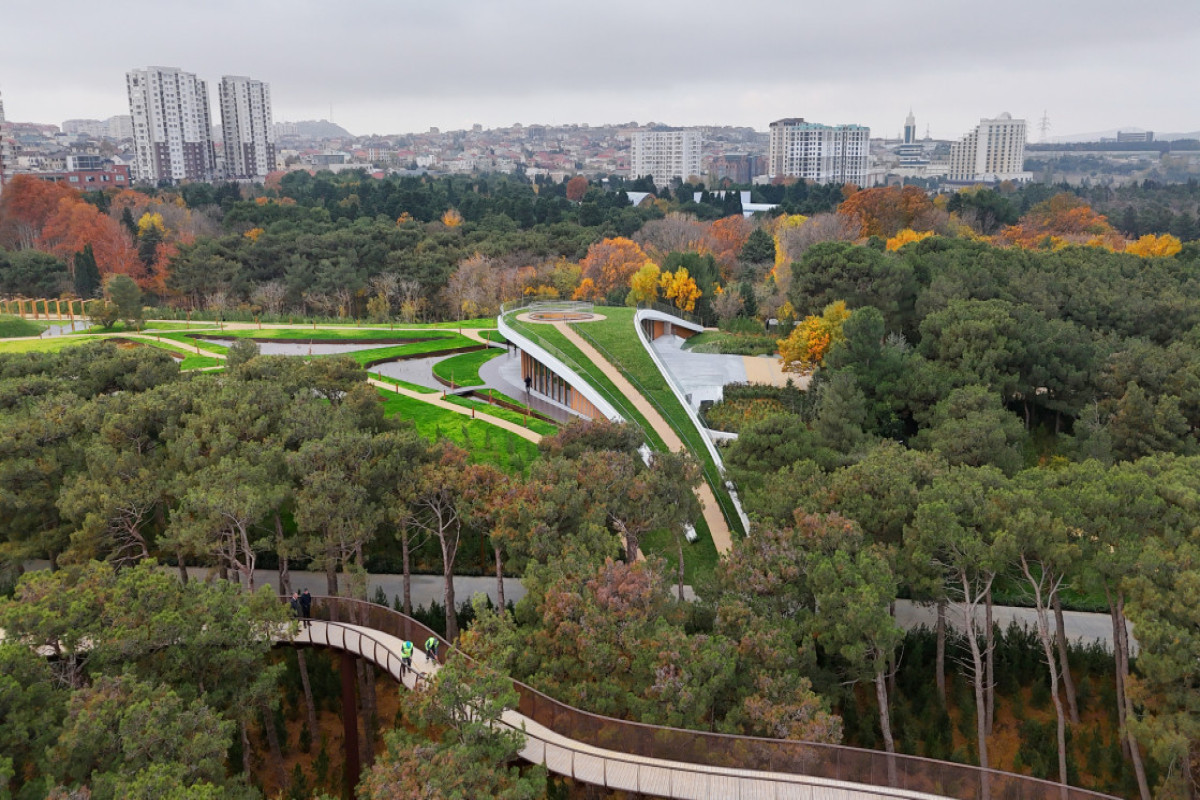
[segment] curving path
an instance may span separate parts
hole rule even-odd
[[[525,735],[521,756],[532,763],[543,764],[553,773],[605,788],[662,797],[713,800],[732,798],[751,800],[930,800],[937,798],[977,799],[985,777],[994,798],[1015,797],[1024,800],[1115,800],[1108,796],[1024,776],[908,756],[892,757],[895,779],[888,780],[886,754],[847,747],[714,734],[638,724],[595,715],[572,708],[514,681],[520,700],[519,708],[505,713],[501,722]],[[314,622],[292,640],[293,644],[331,647],[369,659],[411,690],[419,679],[411,675],[401,677],[399,653],[403,638],[419,642],[434,634],[415,620],[384,607],[349,599],[314,597]],[[423,678],[435,672],[439,666],[418,652],[413,665]],[[327,617],[358,620],[354,623],[323,620]]]

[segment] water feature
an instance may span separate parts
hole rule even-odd
[[[331,342],[327,340],[315,340],[301,343],[291,342],[257,341],[259,352],[263,355],[305,356],[336,355],[395,346],[393,343],[349,343]],[[195,337],[202,341],[229,347],[238,339],[211,337]]]

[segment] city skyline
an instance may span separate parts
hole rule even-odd
[[[1000,15],[984,16],[970,4],[945,8],[930,0],[898,6],[872,1],[852,20],[836,9],[784,6],[757,0],[740,5],[737,21],[707,6],[671,1],[648,5],[618,0],[585,12],[571,5],[527,1],[501,8],[469,0],[451,7],[404,7],[368,0],[353,17],[337,18],[313,1],[290,4],[284,17],[274,5],[256,0],[236,8],[241,25],[227,26],[232,0],[217,0],[200,16],[166,7],[161,14],[144,15],[128,0],[113,0],[110,18],[120,20],[126,48],[85,48],[93,32],[60,25],[83,5],[69,0],[55,8],[24,6],[5,12],[9,35],[0,57],[0,89],[7,99],[9,120],[59,123],[68,118],[105,118],[125,110],[123,76],[132,64],[176,66],[215,84],[225,74],[250,74],[271,84],[276,120],[331,119],[357,135],[462,129],[529,124],[656,122],[682,126],[708,124],[746,125],[765,131],[771,121],[787,115],[869,126],[877,136],[897,136],[910,106],[916,112],[919,133],[953,140],[985,118],[1007,111],[1035,126],[1045,110],[1053,124],[1051,135],[1133,126],[1179,132],[1200,128],[1195,112],[1200,89],[1178,77],[1191,73],[1200,39],[1200,11],[1185,0],[1170,0],[1154,15],[1131,15],[1127,4],[1106,0],[1089,5],[1087,15],[1053,5],[1016,0]],[[46,53],[43,30],[56,30],[56,50]],[[662,40],[662,29],[678,30],[678,45]],[[621,34],[595,37],[597,30],[621,30]]]

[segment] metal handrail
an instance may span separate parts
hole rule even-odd
[[[967,800],[977,800],[986,781],[993,797],[1008,800],[1061,800],[1065,792],[1069,800],[1117,800],[1113,796],[1013,773],[902,754],[892,754],[839,745],[705,732],[645,724],[595,714],[564,704],[517,680],[509,678],[520,699],[517,711],[527,718],[574,742],[633,756],[762,772],[790,773],[809,777],[877,787],[881,793],[920,792]],[[439,661],[444,661],[451,644],[420,622],[384,606],[348,598],[314,597],[314,613],[361,619],[357,623],[411,641],[415,631],[421,641],[432,635],[447,647],[439,649]],[[889,785],[888,761],[894,765],[897,786]]]

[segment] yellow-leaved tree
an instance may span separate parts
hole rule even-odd
[[[901,230],[894,236],[886,240],[886,249],[889,251],[897,251],[906,245],[915,242],[917,242],[934,235],[932,231],[925,231],[919,232],[915,231],[910,228],[906,228]]]
[[[687,312],[694,311],[696,302],[702,294],[695,281],[689,274],[687,268],[681,267],[673,273],[664,271],[660,278],[660,284],[664,290],[665,297],[673,301],[676,307]]]
[[[450,208],[442,215],[441,220],[446,227],[452,228],[459,227],[463,221],[463,217],[456,209]]]
[[[785,372],[808,373],[820,366],[832,345],[836,342],[844,340],[843,326],[850,313],[844,301],[839,300],[826,306],[821,316],[811,315],[796,325],[789,337],[777,341]]]
[[[1180,240],[1171,234],[1156,235],[1148,234],[1125,246],[1125,252],[1142,257],[1169,257],[1178,254],[1182,249],[1182,244]]]
[[[635,306],[639,303],[651,303],[657,301],[660,276],[660,268],[652,261],[648,261],[630,277],[630,292],[626,299],[627,305]]]

